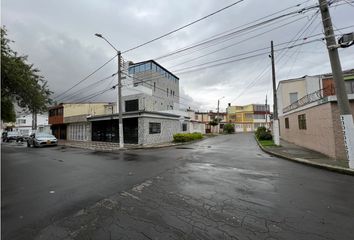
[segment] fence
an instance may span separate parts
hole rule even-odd
[[[283,113],[285,113],[298,108],[305,105],[316,101],[324,98],[325,97],[332,95],[334,95],[334,91],[335,91],[333,87],[329,86],[329,87],[318,90],[305,96],[294,102],[290,105],[284,108],[283,109]]]

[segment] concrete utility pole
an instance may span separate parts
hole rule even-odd
[[[122,112],[123,108],[122,107],[122,97],[121,90],[122,86],[121,81],[121,52],[114,47],[105,37],[101,34],[96,33],[95,36],[96,36],[103,39],[116,51],[118,58],[118,74],[117,72],[118,80],[117,108],[117,112],[119,113],[119,147],[122,148],[124,147],[124,142],[123,121],[123,117]]]
[[[220,133],[220,128],[219,113],[219,108],[220,100],[224,98],[223,96],[222,98],[218,99],[217,112],[217,120],[218,126],[217,124],[218,128],[217,126],[218,133]]]
[[[119,108],[118,106],[119,114],[119,144],[120,148],[123,148],[124,146],[124,138],[123,125],[123,121],[122,110],[123,112],[122,103],[122,95],[121,90],[122,86],[121,81],[121,52],[119,51],[117,51],[118,57],[118,100]]]
[[[273,136],[274,144],[279,146],[280,144],[279,124],[277,106],[277,101],[276,84],[275,67],[274,54],[274,50],[273,41],[271,41],[271,55],[272,71],[272,75],[273,93]]]
[[[266,93],[265,106],[265,111],[266,109],[265,113],[266,127],[268,130],[268,124],[267,113],[268,109],[267,102],[267,95]]]
[[[321,12],[326,42],[332,70],[333,77],[336,89],[336,95],[339,109],[340,113],[340,117],[344,138],[344,142],[346,150],[350,168],[354,168],[354,125],[353,120],[345,87],[341,65],[337,48],[338,48],[335,37],[334,33],[330,14],[327,1],[325,0],[319,0],[319,4]]]

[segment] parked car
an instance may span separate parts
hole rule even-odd
[[[55,146],[57,145],[57,141],[56,137],[50,134],[46,133],[34,133],[30,135],[27,141],[27,147],[36,147],[51,146]]]
[[[23,140],[22,139],[21,135],[17,132],[16,132],[10,131],[12,132],[5,132],[2,134],[3,142],[17,141],[16,142]]]

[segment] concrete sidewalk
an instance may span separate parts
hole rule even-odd
[[[347,174],[354,175],[354,169],[350,169],[349,166],[348,161],[339,160],[333,159],[321,153],[299,146],[283,140],[282,139],[279,146],[270,146],[264,147],[258,142],[259,145],[262,150],[272,155],[293,161],[329,170],[343,173]]]
[[[98,151],[118,151],[122,149],[119,148],[119,143],[110,142],[88,141],[77,141],[63,140],[59,140],[58,143],[61,146],[65,146],[69,147],[80,148]],[[167,147],[172,146],[181,145],[181,143],[177,143],[169,142],[170,143],[165,143],[152,145],[148,145],[128,144],[124,144],[124,148],[122,150],[138,149],[142,149]]]

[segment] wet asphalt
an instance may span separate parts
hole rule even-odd
[[[115,153],[104,153],[80,149],[56,147],[36,149],[14,144],[3,144],[1,165],[2,195],[1,211],[2,219],[2,239],[316,239],[351,239],[354,235],[354,177],[307,166],[272,157],[260,151],[252,135],[248,134],[237,134],[210,138],[193,144],[160,149],[138,150]]]

